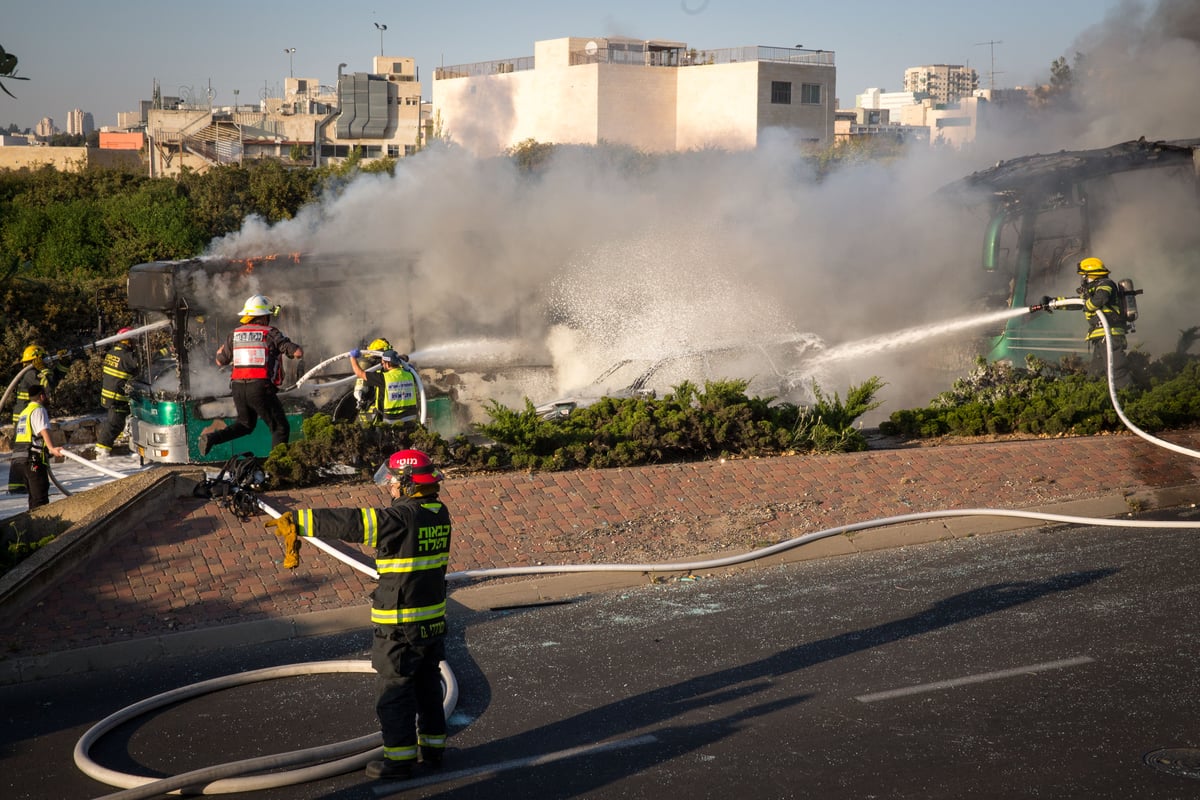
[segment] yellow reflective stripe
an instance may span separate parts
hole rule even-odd
[[[417,756],[417,746],[391,747],[385,746],[383,750],[386,759],[396,761],[402,761],[415,760]]]
[[[418,733],[418,744],[423,747],[444,748],[446,739],[446,735],[435,736],[422,734]]]
[[[128,395],[123,394],[105,389],[102,389],[101,396],[108,399],[115,400],[127,400],[129,399]]]
[[[102,368],[104,374],[123,380],[127,380],[132,378],[134,374],[105,366],[107,367]]]
[[[376,513],[373,509],[361,509],[363,532],[363,543],[373,547],[377,546],[378,530],[378,521]]]
[[[420,622],[445,616],[445,601],[431,606],[393,610],[372,608],[371,621],[375,624],[387,624],[394,625],[406,623]]]
[[[448,553],[443,553],[438,555],[409,558],[381,559],[376,559],[376,569],[380,574],[391,573],[408,573],[440,568],[448,566]]]
[[[312,538],[313,534],[313,530],[312,509],[304,509],[295,512],[295,522],[297,529],[299,535]]]

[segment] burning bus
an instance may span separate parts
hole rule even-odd
[[[969,176],[942,191],[949,196],[978,207],[985,205],[988,216],[983,239],[982,265],[995,301],[1013,309],[1038,305],[1043,296],[1073,296],[1078,260],[1098,255],[1114,269],[1114,280],[1135,273],[1169,318],[1186,314],[1163,289],[1190,276],[1170,273],[1193,259],[1197,250],[1196,221],[1200,216],[1200,139],[1153,141],[1141,139],[1103,148],[1014,158]],[[982,347],[989,361],[1023,362],[1027,354],[1053,362],[1066,355],[1087,353],[1079,314],[1068,313],[1040,313],[1014,317]]]
[[[352,420],[357,412],[353,373],[340,355],[381,335],[391,336],[395,347],[410,350],[412,317],[406,308],[389,307],[387,315],[371,311],[381,304],[367,301],[384,283],[402,280],[405,264],[397,258],[372,258],[368,269],[362,257],[289,254],[244,259],[208,258],[143,263],[130,268],[128,279],[128,305],[148,323],[164,320],[170,324],[150,339],[141,352],[160,356],[146,359],[142,373],[131,387],[130,441],[143,461],[174,463],[226,461],[235,452],[266,453],[270,448],[270,434],[261,420],[249,436],[214,447],[206,456],[199,455],[199,434],[218,420],[237,416],[229,389],[229,372],[215,366],[215,352],[239,321],[236,312],[245,296],[262,293],[281,306],[274,323],[305,349],[302,360],[285,359],[280,397],[288,416],[291,439],[300,438],[302,420],[320,411],[340,420]],[[424,388],[419,379],[422,422],[427,418]]]

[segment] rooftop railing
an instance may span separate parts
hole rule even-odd
[[[615,42],[592,51],[581,49],[570,53],[570,65],[595,64],[624,64],[642,66],[681,67],[761,61],[831,67],[835,65],[834,51],[761,46],[700,50],[695,48],[657,47],[651,44],[638,43],[633,46],[623,42]],[[494,75],[534,69],[534,56],[503,59],[435,68],[434,80]]]

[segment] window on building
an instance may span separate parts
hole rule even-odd
[[[821,85],[817,84],[806,84],[801,85],[801,104],[821,104]]]
[[[771,104],[791,104],[791,82],[779,81],[772,81],[771,86]]]
[[[390,144],[387,147],[387,156],[391,158],[395,158],[399,157],[400,149],[398,145]]]

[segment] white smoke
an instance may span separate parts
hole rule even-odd
[[[336,353],[382,334],[409,352],[474,364],[514,357],[526,365],[534,355],[550,363],[559,395],[574,391],[622,360],[641,363],[676,357],[694,371],[689,377],[767,379],[796,365],[781,358],[981,311],[980,298],[989,289],[979,264],[985,219],[938,199],[937,188],[1001,159],[1049,150],[1106,146],[1144,134],[1154,138],[1197,136],[1192,86],[1199,67],[1194,3],[1167,0],[1151,11],[1134,2],[1121,7],[1107,23],[1079,37],[1090,70],[1080,80],[1077,106],[1034,120],[1021,135],[961,153],[937,148],[914,150],[897,159],[841,168],[819,177],[801,145],[785,133],[773,133],[753,152],[704,151],[651,158],[606,148],[561,147],[535,174],[520,173],[510,158],[478,159],[455,147],[434,147],[396,164],[395,175],[361,175],[290,220],[271,226],[251,218],[239,232],[212,243],[211,254],[237,258],[267,252],[361,253],[365,263],[393,270],[385,281],[348,272],[343,281],[363,284],[354,304],[319,309],[320,322],[289,333],[303,343]],[[1184,310],[1168,281],[1184,280],[1186,271],[1171,255],[1190,240],[1164,206],[1164,193],[1152,186],[1130,198],[1096,242],[1120,274],[1145,265],[1147,289],[1142,316]],[[880,414],[927,401],[971,365],[936,341],[927,346],[854,361],[814,376],[828,395],[877,375],[886,382]],[[768,355],[693,357],[695,353],[782,345]],[[533,384],[485,388],[506,399],[548,391]],[[284,285],[259,288],[277,302],[289,296]],[[680,379],[680,371],[661,370],[661,381]],[[1165,348],[1166,335],[1146,339]]]

